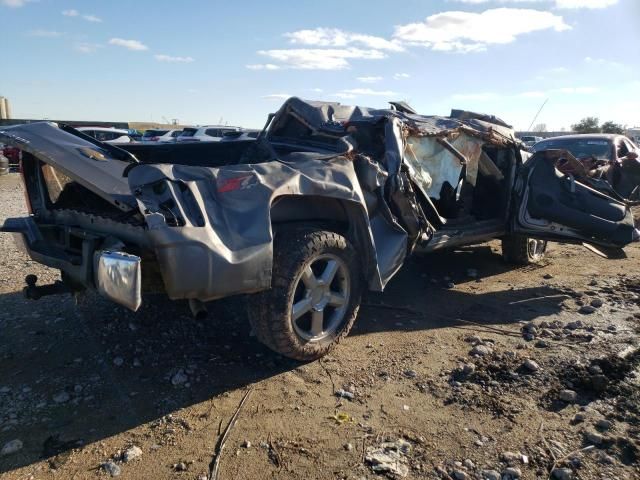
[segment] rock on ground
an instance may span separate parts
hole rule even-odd
[[[70,396],[67,392],[63,391],[53,396],[53,402],[61,404],[61,403],[65,403],[70,400]]]
[[[481,474],[483,480],[501,480],[501,476],[500,473],[494,470],[483,470]]]
[[[171,383],[175,386],[184,384],[188,381],[188,377],[187,376],[181,368],[180,370],[173,375],[171,379]]]
[[[523,364],[524,368],[531,372],[537,372],[540,368],[539,364],[536,362],[530,359],[526,359]]]
[[[575,402],[577,399],[577,393],[572,390],[567,389],[559,391],[559,396],[560,400],[570,403]]]
[[[573,478],[573,473],[571,469],[567,468],[555,468],[552,473],[553,478],[557,480],[572,480]]]
[[[121,474],[121,470],[120,466],[119,466],[112,461],[109,461],[102,464],[101,467],[104,471],[108,473],[111,477],[116,477],[120,475]]]
[[[373,472],[378,473],[384,473],[392,476],[401,477],[406,477],[409,470],[406,455],[411,449],[411,445],[403,439],[399,439],[394,442],[387,442],[383,443],[379,446],[368,447],[366,451],[365,460],[370,465]]]
[[[128,462],[140,457],[143,454],[142,449],[137,446],[132,446],[125,450],[122,456],[123,461]]]
[[[520,479],[522,475],[520,468],[510,467],[505,469],[502,473],[502,480],[513,480]]]
[[[5,456],[13,454],[17,452],[23,448],[23,443],[20,439],[15,439],[8,442],[4,445],[0,451],[0,456]]]
[[[480,356],[484,356],[488,355],[492,353],[492,350],[488,347],[484,345],[477,345],[471,350],[470,354],[473,355]]]

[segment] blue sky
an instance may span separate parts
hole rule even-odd
[[[182,123],[205,124],[222,122],[256,128],[290,95],[371,106],[384,106],[388,100],[404,99],[424,114],[447,114],[453,107],[497,114],[520,130],[528,127],[542,102],[549,100],[536,123],[545,123],[549,129],[567,128],[587,114],[629,125],[640,125],[640,0],[404,0],[400,3],[387,0],[257,1],[234,2],[183,0],[179,2],[62,0],[0,0],[0,43],[3,47],[0,94],[10,98],[14,117],[120,121],[157,121],[176,118]]]

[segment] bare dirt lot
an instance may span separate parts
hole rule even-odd
[[[499,242],[412,259],[383,294],[368,295],[352,334],[327,358],[303,365],[273,354],[253,339],[239,298],[211,305],[211,319],[200,323],[190,317],[186,305],[148,297],[142,310],[134,314],[93,295],[76,304],[66,295],[29,302],[21,294],[25,274],[36,273],[44,284],[59,278],[57,272],[42,268],[17,250],[8,234],[0,237],[0,449],[0,479],[95,479],[118,475],[124,479],[208,479],[219,439],[246,393],[250,391],[219,456],[219,479],[363,479],[403,477],[413,479],[640,479],[640,396],[638,339],[640,331],[640,247],[629,248],[627,260],[606,261],[578,246],[554,245],[542,266],[514,269],[501,261]],[[22,190],[17,174],[0,177],[0,220],[25,212]]]

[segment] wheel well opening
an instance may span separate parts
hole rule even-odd
[[[344,205],[339,200],[325,197],[315,196],[297,196],[293,195],[278,197],[274,202],[271,208],[271,222],[275,229],[282,225],[302,224],[316,225],[346,236],[349,229],[349,221],[348,214]]]
[[[358,251],[363,270],[363,277],[368,281],[376,270],[375,255],[369,236],[368,227],[364,215],[359,212],[357,205],[337,199],[319,196],[302,196],[293,195],[278,197],[274,202],[271,209],[271,222],[275,234],[279,228],[296,225],[305,226],[311,226],[343,235]]]

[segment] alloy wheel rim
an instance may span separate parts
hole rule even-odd
[[[289,306],[289,313],[293,329],[299,337],[309,342],[318,342],[330,337],[335,337],[344,326],[346,313],[350,298],[350,283],[349,270],[345,261],[334,254],[322,254],[308,261],[294,281],[294,294]]]
[[[529,255],[533,258],[538,257],[543,254],[546,246],[546,241],[542,240],[533,239],[529,239],[528,242]]]

